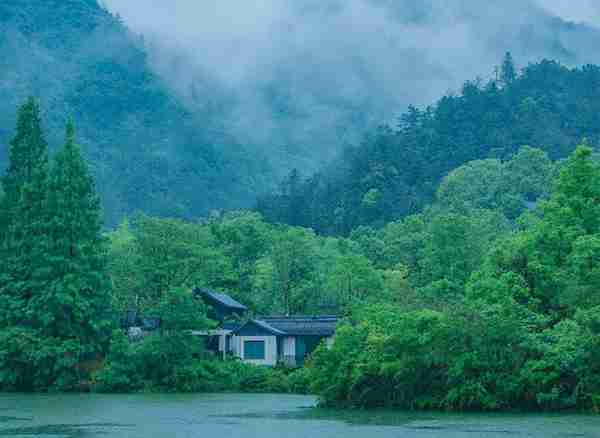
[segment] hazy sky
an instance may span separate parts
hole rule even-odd
[[[505,52],[510,49],[520,67],[548,56],[569,63],[599,62],[596,46],[587,33],[557,32],[552,23],[552,16],[593,24],[600,24],[598,0],[154,0],[103,0],[110,10],[120,14],[131,29],[145,36],[149,48],[151,65],[190,106],[220,108],[226,113],[224,124],[243,141],[274,145],[285,162],[290,154],[298,154],[298,160],[314,161],[320,153],[327,159],[345,142],[357,142],[363,127],[394,119],[408,104],[427,105],[448,91],[457,91],[465,80],[477,77],[490,78]]]
[[[596,26],[600,26],[600,2],[597,0],[537,0],[538,3],[550,12],[568,21],[581,22]]]

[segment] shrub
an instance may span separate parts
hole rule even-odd
[[[113,337],[109,353],[104,368],[95,374],[94,389],[100,392],[133,392],[142,390],[186,392],[229,392],[286,393],[295,391],[304,393],[308,392],[308,372],[302,369],[296,370],[263,367],[245,363],[234,359],[225,361],[194,359],[192,353],[197,342],[194,338],[176,335],[167,337],[156,334],[148,336],[138,343],[130,343],[122,333],[116,332]]]
[[[62,340],[57,338],[43,337],[34,329],[19,327],[0,330],[0,391],[20,391],[24,392],[53,390],[62,391],[75,390],[81,380],[86,377],[81,374],[82,370],[78,366],[81,354],[79,341],[73,340]]]

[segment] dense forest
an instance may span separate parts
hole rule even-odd
[[[236,35],[244,30],[220,23],[235,35],[232,43],[210,39],[210,11],[198,14],[198,2],[179,2],[194,8],[193,28],[208,29],[206,38],[188,41],[177,34],[178,25],[153,38],[116,14],[120,10],[140,19],[162,2],[75,0],[2,0],[0,7],[0,145],[8,144],[15,122],[14,109],[32,94],[41,102],[50,152],[62,147],[64,125],[72,117],[102,201],[105,224],[111,228],[125,217],[140,211],[150,215],[195,219],[216,210],[252,207],[257,195],[267,193],[294,167],[309,177],[314,169],[322,170],[303,199],[311,203],[311,219],[300,220],[320,232],[340,229],[346,234],[357,224],[376,223],[425,206],[443,174],[468,160],[489,157],[492,148],[515,148],[524,144],[546,148],[568,136],[571,150],[588,120],[571,124],[574,112],[556,103],[555,97],[564,92],[580,103],[589,98],[590,108],[575,108],[594,117],[594,72],[546,73],[542,67],[513,93],[469,91],[472,95],[450,98],[428,123],[442,139],[416,149],[407,169],[397,164],[403,157],[393,153],[393,165],[381,170],[362,171],[358,165],[366,162],[358,151],[323,169],[344,146],[357,144],[365,131],[384,120],[392,119],[409,104],[425,105],[479,73],[487,79],[506,50],[512,50],[520,66],[545,57],[570,65],[598,61],[597,48],[600,34],[594,27],[566,22],[533,6],[533,1],[507,0],[500,6],[469,0],[452,1],[451,14],[478,36],[449,58],[446,50],[432,47],[438,31],[451,41],[462,42],[446,16],[449,3],[416,0],[386,1],[359,0],[367,13],[356,30],[355,5],[334,0],[294,2],[289,16],[272,30],[257,19],[258,35],[267,32],[266,47]],[[509,142],[484,138],[473,126],[501,125],[495,132],[505,135],[507,110],[513,116],[525,97],[532,97],[543,111],[567,116],[568,133],[561,126],[559,140],[509,134]],[[247,24],[257,12],[236,6],[221,9]],[[217,80],[223,76],[234,76],[239,69],[251,78],[231,87]],[[191,45],[192,61],[174,49],[182,39]],[[379,187],[395,168],[402,175],[388,188]],[[0,150],[0,170],[8,166],[8,151],[3,146]],[[271,213],[264,212],[269,219],[284,216],[280,206]],[[557,80],[563,89],[545,97]],[[454,121],[457,129],[464,133],[445,132]],[[384,27],[386,39],[372,29]],[[414,30],[422,37],[405,40]],[[483,106],[487,120],[477,119]],[[380,143],[398,142],[383,136]],[[382,201],[371,207],[369,202],[379,197]],[[331,205],[338,219],[329,218]],[[443,155],[450,145],[454,156]],[[519,14],[501,13],[519,8]],[[460,112],[454,113],[452,105],[460,105]],[[101,4],[119,5],[107,10]],[[412,179],[418,182],[411,194]],[[498,112],[488,108],[500,105]],[[396,203],[394,193],[402,196]]]
[[[600,403],[600,326],[597,265],[600,252],[600,167],[590,147],[581,144],[566,160],[554,161],[542,150],[523,146],[511,158],[476,160],[461,165],[443,178],[429,207],[378,229],[360,226],[347,237],[322,237],[309,229],[268,223],[255,212],[233,212],[196,222],[137,215],[107,234],[101,231],[100,204],[70,121],[67,125],[64,146],[49,160],[38,104],[30,99],[18,112],[16,132],[10,144],[10,164],[2,180],[3,194],[0,203],[2,265],[0,275],[0,389],[15,391],[76,390],[83,387],[99,391],[314,391],[325,405],[465,410],[546,409],[574,408],[597,411]],[[186,330],[213,327],[204,307],[190,292],[198,284],[228,291],[256,313],[336,313],[344,317],[332,348],[320,347],[305,367],[295,371],[261,368],[232,361],[215,361]],[[161,329],[134,344],[117,327],[126,309],[135,309],[160,317]],[[522,199],[537,199],[524,207]]]
[[[408,218],[398,226],[404,229],[394,244],[401,258],[416,253],[415,264],[408,267],[415,279],[413,293],[397,297],[397,301],[356,307],[349,324],[338,330],[332,350],[323,349],[314,356],[312,366],[313,387],[329,405],[394,406],[405,408],[486,409],[561,409],[578,407],[598,411],[600,382],[598,378],[600,330],[600,310],[595,273],[598,260],[598,198],[600,187],[600,165],[591,157],[592,149],[581,146],[564,163],[553,183],[551,192],[533,211],[524,213],[512,228],[490,227],[488,237],[480,228],[485,209],[463,214],[450,213],[434,214],[428,228],[416,217]]]
[[[497,78],[486,83],[479,80],[466,82],[459,94],[443,96],[435,105],[422,109],[411,107],[400,118],[396,126],[384,126],[370,133],[359,147],[348,149],[336,162],[317,174],[307,177],[294,170],[283,183],[278,193],[259,200],[258,209],[268,220],[312,228],[320,233],[347,235],[358,226],[365,225],[378,228],[389,222],[420,211],[433,200],[441,180],[455,168],[471,160],[506,160],[515,154],[522,145],[540,148],[552,159],[559,159],[567,156],[584,137],[590,145],[597,145],[600,138],[600,69],[593,65],[570,69],[556,62],[547,60],[530,65],[518,73],[511,55],[507,53]],[[516,212],[535,200],[540,192],[529,192],[514,200]]]

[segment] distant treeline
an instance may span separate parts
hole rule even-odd
[[[597,145],[600,138],[600,67],[592,65],[570,69],[548,59],[517,72],[511,56],[507,53],[497,78],[485,83],[480,80],[467,81],[458,95],[449,95],[442,98],[433,106],[422,109],[411,107],[401,116],[397,126],[384,126],[366,136],[361,146],[346,150],[338,160],[320,172],[307,178],[295,171],[283,182],[278,192],[259,200],[258,209],[267,220],[311,228],[321,234],[346,235],[361,225],[380,227],[389,222],[419,212],[434,199],[438,186],[446,174],[467,161],[492,158],[506,160],[515,154],[521,146],[528,145],[542,149],[552,159],[565,158],[584,137],[590,145]],[[522,206],[536,198],[526,192],[520,201]]]

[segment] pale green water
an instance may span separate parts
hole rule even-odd
[[[105,437],[147,438],[156,437],[199,438],[404,438],[448,437],[453,438],[501,437],[570,438],[581,437],[600,438],[600,417],[573,415],[500,415],[378,412],[328,411],[313,409],[315,400],[311,397],[283,395],[243,395],[229,394],[207,395],[49,395],[40,396],[0,394],[0,437],[88,438]]]

